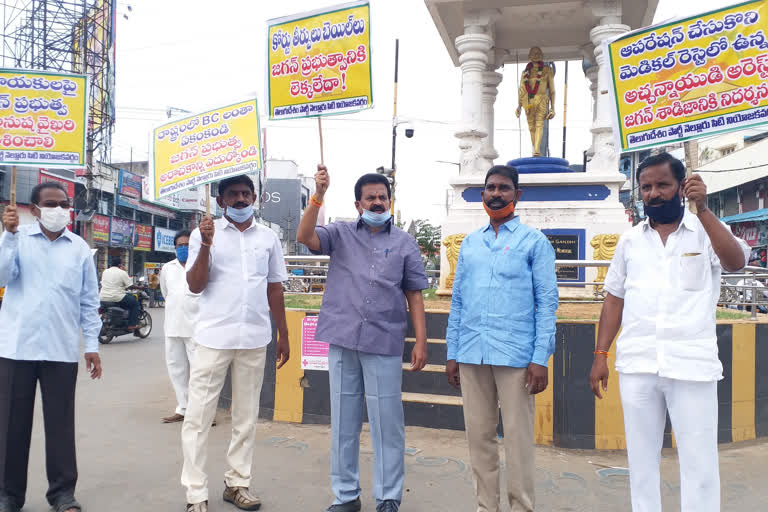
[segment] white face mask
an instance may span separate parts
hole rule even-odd
[[[39,220],[40,224],[49,231],[53,233],[58,233],[66,228],[70,221],[70,210],[60,207],[38,207],[41,213]]]

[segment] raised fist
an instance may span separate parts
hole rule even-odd
[[[318,170],[315,175],[315,180],[316,188],[315,195],[318,199],[322,200],[329,186],[330,182],[330,178],[326,167],[322,164],[318,164]]]
[[[8,205],[4,210],[2,216],[2,221],[4,229],[12,233],[16,232],[19,225],[19,219],[16,206],[12,206]]]
[[[199,227],[202,241],[203,244],[208,246],[212,245],[215,231],[214,222],[210,216],[206,215],[201,222]]]

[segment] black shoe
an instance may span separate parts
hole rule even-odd
[[[325,512],[360,512],[361,508],[361,502],[359,498],[358,498],[353,501],[341,504],[331,505]]]
[[[395,500],[386,500],[377,505],[376,512],[398,512],[400,504]]]

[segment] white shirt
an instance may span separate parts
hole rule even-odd
[[[721,265],[704,228],[698,218],[686,210],[678,229],[668,236],[666,246],[647,220],[622,235],[605,280],[605,290],[616,297],[624,299],[622,329],[617,342],[616,371],[624,373],[649,373],[668,378],[695,381],[711,381],[722,379],[722,366],[718,357],[716,329],[716,307],[720,293]],[[740,239],[746,266],[751,249]]]
[[[111,267],[102,272],[101,289],[99,296],[101,302],[118,302],[122,300],[126,293],[126,288],[134,284],[127,272],[117,267]]]
[[[276,233],[255,221],[242,233],[225,218],[214,220],[215,232],[209,260],[209,281],[200,296],[200,313],[194,335],[196,343],[215,349],[251,349],[264,347],[270,343],[272,336],[269,305],[267,299],[267,283],[285,282],[288,278],[280,241]],[[193,267],[201,246],[200,230],[195,228],[190,238],[188,260],[186,265],[187,273]]]
[[[175,258],[163,266],[160,273],[159,280],[161,291],[165,301],[165,311],[164,332],[167,337],[178,337],[191,338],[194,333],[194,328],[199,311],[199,294],[192,293],[189,289],[186,277],[186,268]]]

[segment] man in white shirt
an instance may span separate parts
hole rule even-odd
[[[288,278],[279,238],[272,230],[256,222],[253,217],[254,185],[249,177],[242,175],[220,181],[218,203],[225,211],[225,217],[214,222],[207,216],[190,236],[187,278],[191,292],[200,294],[200,312],[194,335],[196,347],[191,367],[188,404],[182,431],[184,462],[181,480],[187,491],[187,512],[208,512],[208,480],[205,471],[208,433],[215,414],[219,395],[230,365],[232,388],[232,437],[227,457],[230,468],[225,475],[224,499],[242,510],[258,510],[261,504],[259,498],[249,492],[261,387],[266,357],[266,348],[272,337],[270,310],[278,330],[276,353],[279,369],[289,360],[289,347],[282,284]]]
[[[716,512],[720,510],[720,487],[717,445],[718,421],[717,383],[722,377],[722,365],[718,358],[716,330],[716,307],[719,296],[721,271],[739,271],[746,265],[750,251],[746,243],[734,237],[729,229],[707,207],[706,187],[698,174],[686,179],[683,163],[666,153],[646,158],[637,169],[637,178],[648,219],[622,235],[605,281],[606,297],[600,320],[595,358],[590,378],[591,389],[599,399],[606,390],[609,372],[607,364],[608,351],[620,328],[616,360],[624,418],[629,467],[632,508],[634,512],[661,512],[660,478],[659,467],[667,410],[678,447],[681,477],[681,512]],[[687,211],[681,196],[696,206],[697,215]]]
[[[100,302],[109,302],[118,304],[129,312],[128,321],[128,330],[134,330],[138,328],[138,318],[140,310],[140,306],[135,297],[131,294],[126,293],[127,289],[133,286],[133,282],[129,275],[122,267],[121,259],[118,257],[113,257],[110,262],[111,266],[102,273],[101,284],[101,289],[99,295]]]
[[[177,407],[174,414],[163,419],[163,423],[174,423],[183,421],[187,406],[190,365],[194,352],[195,345],[192,337],[199,307],[198,301],[199,296],[190,292],[186,277],[186,263],[188,259],[190,232],[185,229],[175,234],[174,241],[177,258],[163,265],[159,278],[159,286],[165,301],[165,321],[164,321],[166,360],[169,376],[177,398]]]

